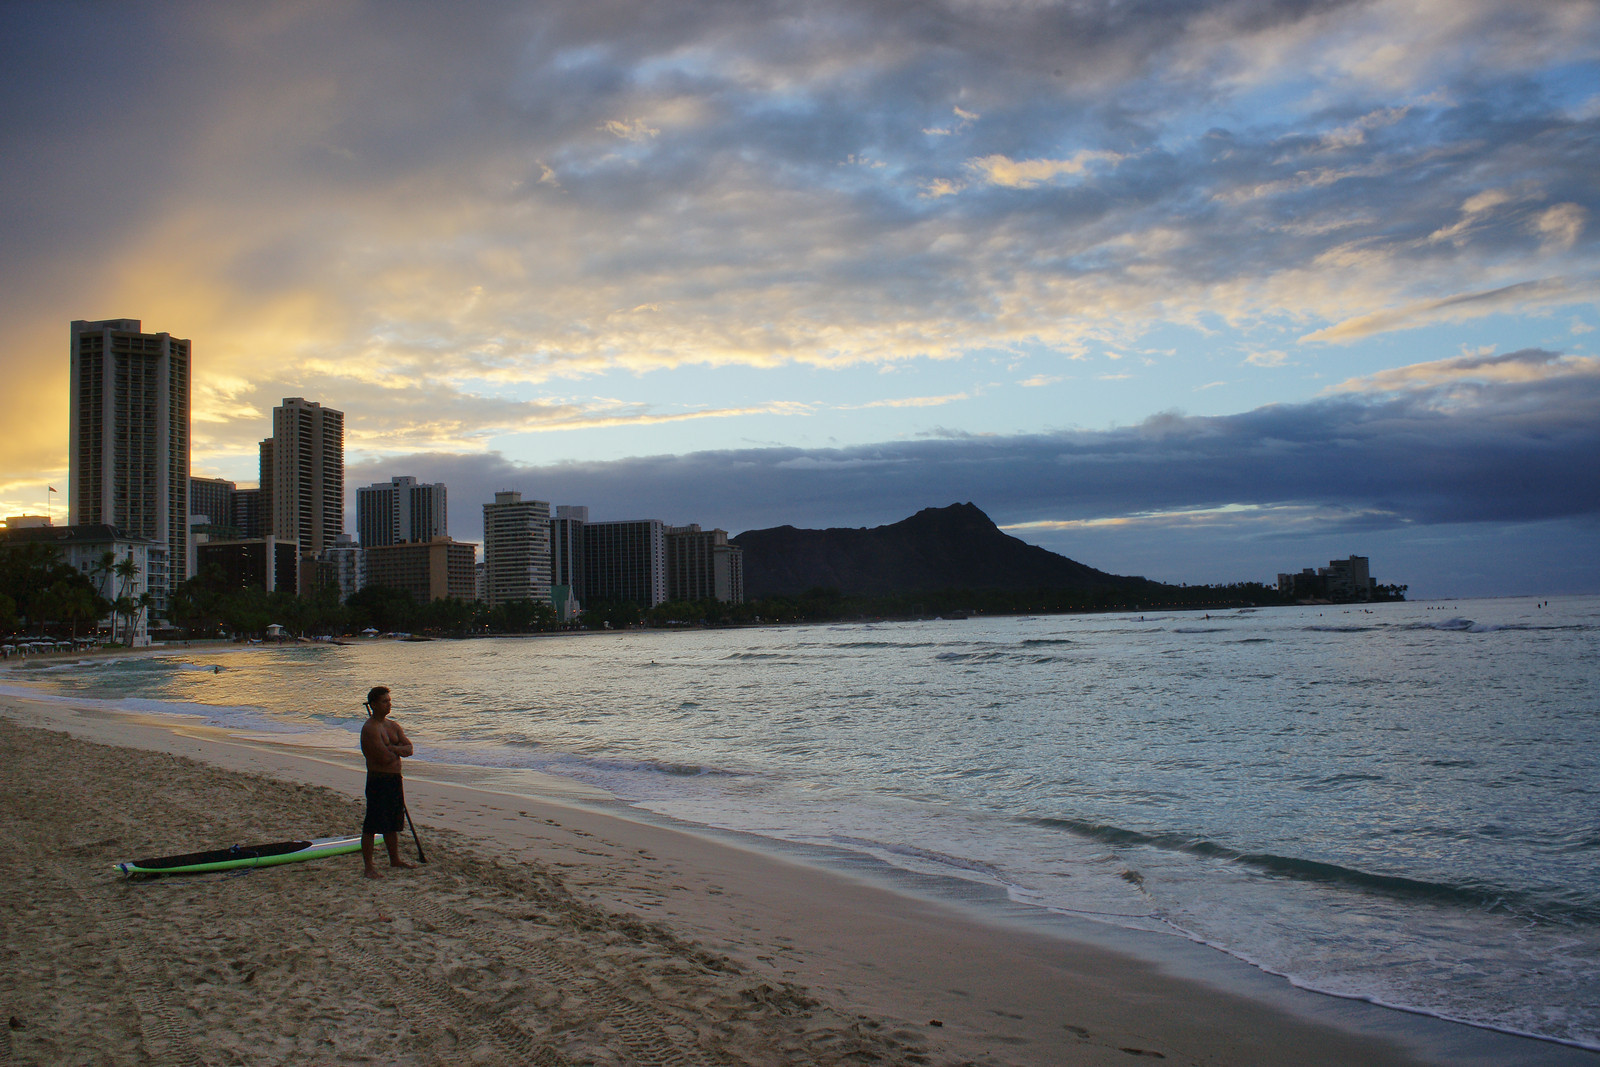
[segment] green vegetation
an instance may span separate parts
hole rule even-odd
[[[380,586],[367,586],[340,604],[336,588],[321,586],[305,597],[284,591],[270,593],[258,588],[230,588],[218,568],[212,567],[179,586],[171,602],[171,620],[193,638],[223,634],[262,636],[273,623],[295,636],[356,634],[366,630],[457,636],[486,632],[519,633],[557,629],[554,611],[548,604],[522,601],[491,607],[455,598],[420,603],[408,592]]]
[[[592,601],[578,624],[562,625],[549,604],[527,600],[493,606],[453,598],[420,604],[408,592],[377,586],[365,588],[341,603],[332,587],[319,587],[308,596],[227,587],[220,569],[213,567],[178,586],[171,600],[170,617],[187,637],[231,635],[263,636],[272,623],[297,636],[356,634],[367,630],[446,636],[535,633],[567,629],[613,629],[748,625],[945,616],[1219,609],[1293,604],[1294,599],[1258,582],[1195,586],[1148,582],[1089,590],[1034,590],[950,589],[878,596],[848,596],[835,589],[817,588],[795,596],[776,596],[741,604],[704,601],[666,603],[647,610],[629,602]],[[102,559],[91,577],[67,565],[46,545],[17,545],[0,549],[0,632],[77,630],[111,613],[128,632],[149,608],[149,596],[129,596],[137,571],[128,560]],[[1404,600],[1405,586],[1379,586],[1374,600]],[[122,590],[113,601],[96,592],[96,577],[103,587]]]
[[[91,625],[116,609],[120,613],[126,610],[130,618],[142,607],[136,599],[121,597],[115,604],[100,594],[90,576],[67,564],[53,547],[40,544],[0,545],[0,632],[69,635],[75,638],[85,624]]]

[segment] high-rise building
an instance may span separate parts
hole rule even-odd
[[[262,528],[279,540],[297,539],[301,555],[314,557],[333,545],[344,529],[344,444],[343,413],[302,398],[286,398],[273,414],[273,438],[262,444]]]
[[[190,476],[190,500],[189,507],[191,516],[204,516],[207,525],[231,526],[233,509],[232,498],[237,486],[230,480]]]
[[[69,476],[69,525],[109,524],[133,536],[155,542],[160,550],[149,553],[147,583],[155,603],[152,615],[163,619],[170,587],[188,577],[191,342],[163,333],[142,333],[140,319],[71,322]]]
[[[447,489],[443,483],[419,483],[413,476],[392,477],[389,483],[378,483],[357,489],[357,532],[361,544],[368,547],[406,542],[423,542],[447,535]]]
[[[203,542],[196,546],[198,564],[202,571],[220,572],[222,582],[226,588],[240,589],[252,587],[271,592],[279,590],[296,593],[301,587],[300,575],[304,569],[312,569],[311,561],[301,560],[295,539],[281,540],[269,535],[259,538],[229,541]]]
[[[199,544],[217,541],[235,541],[248,537],[243,529],[234,525],[232,519],[234,508],[233,498],[237,491],[234,483],[229,480],[190,476],[190,535],[188,547],[187,572],[192,575],[199,573],[197,548]]]
[[[719,529],[704,532],[697,523],[679,527],[669,527],[664,531],[667,562],[667,594],[670,601],[717,600],[726,603],[743,603],[742,548],[728,543],[726,531]]]
[[[341,533],[332,545],[324,550],[318,560],[320,572],[324,573],[328,584],[337,586],[341,603],[364,587],[366,568],[363,549],[349,533]]]
[[[254,489],[236,489],[232,498],[232,512],[229,524],[241,531],[245,538],[256,538],[261,536],[261,504],[262,492],[258,487]]]
[[[1339,599],[1370,600],[1373,593],[1373,582],[1370,575],[1369,557],[1352,555],[1344,560],[1331,560],[1328,567],[1318,571],[1326,578],[1329,594]]]
[[[583,527],[584,583],[588,603],[603,601],[618,603],[630,602],[647,609],[667,601],[667,576],[664,525],[660,520],[626,520],[588,523]]]
[[[259,442],[258,534],[265,536],[273,533],[273,486],[275,461],[274,456],[274,440],[269,437]]]
[[[583,529],[588,520],[588,508],[583,506],[560,505],[556,509],[556,515],[551,521],[552,603],[561,622],[569,621],[577,615],[587,595],[584,583]]]
[[[484,505],[484,601],[491,606],[517,600],[550,601],[551,571],[550,531],[550,506],[548,502],[522,499],[520,492],[502,491],[495,493],[495,502]]]

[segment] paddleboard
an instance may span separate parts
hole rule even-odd
[[[213,872],[307,861],[356,852],[361,848],[360,836],[346,837],[291,841],[250,845],[235,845],[227,848],[173,856],[135,860],[116,864],[116,868],[124,874],[183,874]],[[375,848],[383,847],[383,835],[375,835]]]

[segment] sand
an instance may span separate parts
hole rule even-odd
[[[581,788],[533,775],[407,762],[407,793],[430,863],[368,882],[358,855],[228,874],[128,880],[113,870],[114,861],[235,844],[354,833],[360,825],[359,759],[54,702],[0,696],[0,1021],[0,1063],[763,1064],[1398,1064],[1432,1062],[1544,1062],[1541,1043],[1488,1046],[1441,1023],[1417,1028],[1398,1015],[1283,988],[1264,998],[1188,977],[1107,948],[981,917],[714,837],[618,816]]]

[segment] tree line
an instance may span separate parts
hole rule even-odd
[[[105,550],[83,570],[68,564],[55,547],[44,543],[4,545],[0,553],[0,632],[30,634],[67,633],[75,639],[81,629],[92,630],[100,620],[111,617],[111,640],[130,643],[139,623],[146,619],[154,601],[148,592],[133,594],[141,570],[130,556],[119,560],[113,551]]]
[[[632,602],[590,601],[578,622],[561,623],[550,603],[528,600],[490,605],[455,598],[420,602],[406,591],[371,585],[341,601],[336,587],[319,586],[304,597],[288,591],[230,587],[219,567],[211,566],[175,588],[169,602],[168,620],[190,637],[263,635],[272,623],[297,636],[357,634],[369,630],[447,636],[532,633],[568,629],[722,626],[968,615],[1081,613],[1126,610],[1197,610],[1294,604],[1293,598],[1257,581],[1202,586],[1143,582],[1089,589],[948,589],[868,596],[827,588],[733,604],[712,600],[670,602],[646,608]],[[80,626],[111,615],[128,634],[150,606],[149,596],[129,596],[138,567],[130,560],[116,561],[109,552],[86,574],[66,564],[49,545],[17,545],[0,552],[0,629],[70,627],[74,637]],[[1382,587],[1380,599],[1404,599],[1404,586]],[[102,596],[100,589],[123,592],[115,597]]]

